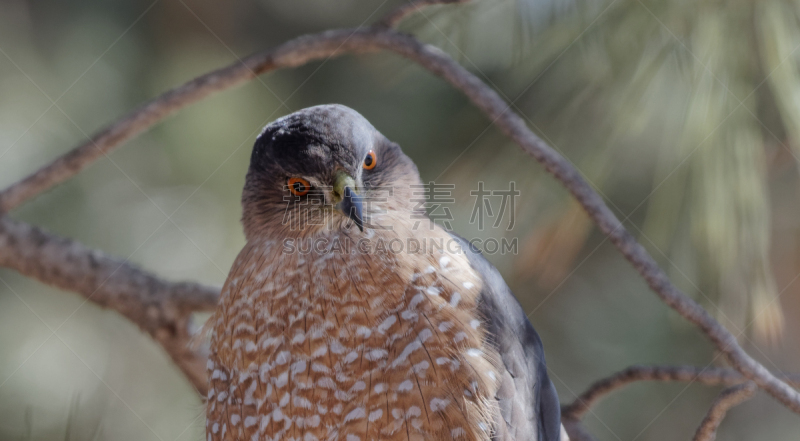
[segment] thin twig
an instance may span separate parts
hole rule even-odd
[[[734,368],[796,413],[800,413],[800,394],[767,370],[740,347],[735,336],[716,321],[697,303],[673,285],[655,261],[627,230],[590,185],[572,165],[531,131],[521,117],[492,89],[437,48],[422,43],[414,37],[383,28],[370,28],[362,30],[339,30],[301,37],[286,43],[273,50],[249,57],[242,62],[200,77],[166,93],[95,135],[92,139],[4,191],[0,195],[0,211],[7,211],[16,207],[26,200],[73,176],[109,150],[181,108],[213,93],[242,83],[258,74],[279,68],[298,66],[311,60],[336,56],[348,52],[363,52],[381,49],[393,51],[413,61],[444,79],[461,91],[502,131],[536,159],[572,194],[599,228],[643,277],[650,287],[665,303],[702,330]]]
[[[757,390],[756,384],[750,382],[733,386],[722,391],[711,407],[695,433],[692,441],[714,441],[716,437],[717,429],[728,411],[733,407],[751,398]]]
[[[192,311],[208,311],[215,308],[219,290],[192,283],[173,283],[162,280],[121,260],[107,256],[98,251],[90,249],[75,241],[58,237],[33,226],[6,218],[0,218],[0,266],[11,268],[24,275],[61,289],[77,292],[98,305],[111,308],[119,312],[154,338],[165,350],[196,388],[203,393],[206,389],[205,354],[188,347],[191,338],[188,325]]]
[[[634,382],[643,381],[658,381],[695,382],[709,386],[720,385],[731,386],[743,383],[748,380],[735,370],[729,368],[682,366],[634,365],[595,382],[571,403],[562,407],[562,416],[566,419],[580,420],[592,406],[603,397],[613,391]],[[796,387],[800,387],[800,375],[794,374],[779,374],[778,376],[784,381]]]

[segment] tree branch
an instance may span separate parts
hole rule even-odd
[[[422,43],[412,36],[379,27],[365,29],[336,30],[296,38],[270,51],[254,55],[241,62],[204,75],[164,94],[93,136],[91,140],[79,146],[38,171],[0,193],[0,212],[7,212],[25,201],[73,176],[113,148],[178,110],[211,94],[234,86],[263,73],[279,68],[294,67],[317,59],[337,56],[347,52],[358,53],[383,49],[395,52],[413,61],[444,79],[465,94],[496,126],[537,160],[575,197],[598,227],[640,274],[652,289],[665,303],[702,330],[735,369],[796,413],[800,413],[800,394],[751,357],[739,346],[735,336],[718,323],[697,303],[673,285],[654,260],[626,229],[591,186],[571,164],[532,132],[525,123],[495,91],[439,49]],[[80,285],[82,281],[73,281],[71,273],[60,273],[57,280],[65,285]],[[135,302],[139,296],[129,292],[130,297],[117,300]],[[128,318],[146,321],[146,317],[133,314]],[[31,277],[44,277],[46,273],[30,272]],[[81,251],[88,256],[93,252],[83,247]],[[18,264],[23,267],[32,265],[28,262]],[[186,330],[175,330],[179,334]]]
[[[660,381],[695,382],[711,386],[718,385],[733,386],[749,381],[736,370],[728,368],[681,366],[656,366],[634,365],[595,382],[571,403],[562,407],[562,418],[576,420],[582,419],[586,412],[608,393],[637,381]],[[779,374],[781,379],[792,386],[800,387],[800,375],[794,374]]]
[[[735,336],[720,324],[704,309],[670,282],[667,276],[645,249],[641,246],[576,169],[564,158],[532,132],[521,117],[510,109],[509,105],[493,90],[439,49],[421,43],[413,37],[392,32],[377,35],[377,42],[387,49],[392,50],[416,62],[447,81],[460,90],[479,108],[485,113],[496,126],[538,161],[575,197],[598,227],[642,276],[651,288],[665,303],[702,330],[735,369],[796,413],[800,414],[800,393],[776,377],[740,347]]]
[[[372,45],[365,45],[357,30],[347,29],[325,32],[292,40],[272,50],[250,56],[241,61],[201,76],[164,93],[93,135],[91,138],[37,171],[0,192],[0,214],[9,212],[26,201],[72,177],[116,147],[181,109],[218,92],[237,86],[261,74],[280,68],[295,67],[317,59],[336,56],[346,52],[356,52],[378,49]]]
[[[695,382],[710,386],[719,385],[728,386],[713,405],[694,437],[694,441],[713,441],[716,430],[727,410],[753,395],[742,395],[752,388],[755,392],[755,384],[749,381],[737,371],[729,368],[682,366],[654,366],[634,365],[595,382],[571,403],[562,407],[562,423],[572,441],[595,441],[591,434],[581,425],[581,420],[592,406],[608,393],[637,381],[662,381]],[[800,374],[779,374],[780,379],[795,387],[800,387]],[[741,392],[738,388],[746,389]]]
[[[439,4],[463,3],[470,0],[422,0],[401,6],[372,28],[332,30],[312,35],[305,35],[289,41],[271,50],[255,54],[233,64],[200,76],[162,94],[96,133],[89,139],[47,165],[0,192],[0,215],[9,212],[28,200],[71,178],[113,149],[181,109],[216,93],[239,85],[260,75],[277,69],[297,67],[315,60],[339,56],[343,54],[375,51],[382,48],[372,39],[380,34],[392,35],[391,30],[378,28],[396,24],[408,15],[424,7]]]
[[[692,441],[714,441],[716,437],[716,432],[720,424],[729,410],[733,407],[751,398],[755,393],[757,389],[756,385],[751,382],[750,382],[728,388],[722,391],[711,407],[695,433]]]
[[[111,308],[119,312],[150,335],[160,344],[197,389],[202,392],[206,390],[205,354],[190,348],[189,318],[192,311],[211,311],[216,305],[219,290],[192,283],[174,283],[165,281],[135,267],[125,261],[110,257],[74,241],[55,236],[36,227],[6,218],[0,218],[0,265],[13,269],[24,275],[61,289],[77,292],[100,306]]]

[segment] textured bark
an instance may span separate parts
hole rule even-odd
[[[108,256],[99,251],[90,249],[75,241],[55,236],[36,227],[6,218],[0,218],[0,265],[15,270],[24,275],[58,288],[79,293],[96,304],[116,310],[149,334],[159,343],[198,390],[204,391],[206,387],[205,354],[190,347],[189,319],[192,311],[210,311],[215,307],[219,290],[194,283],[176,283],[165,281],[122,260]]]
[[[698,428],[693,438],[693,441],[713,441],[716,437],[716,432],[720,424],[729,410],[733,407],[749,399],[755,394],[757,387],[751,382],[750,382],[724,389],[714,402]]]
[[[609,393],[636,381],[655,381],[666,382],[670,381],[683,382],[695,382],[706,385],[713,386],[717,385],[732,386],[747,382],[747,379],[734,369],[727,368],[683,366],[654,366],[634,365],[595,382],[571,403],[562,407],[562,415],[564,419],[579,420],[584,416],[586,412],[602,398]],[[780,379],[795,387],[800,387],[800,375],[794,374],[779,374]]]

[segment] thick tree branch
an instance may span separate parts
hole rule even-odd
[[[193,351],[189,346],[190,339],[188,323],[192,311],[208,311],[215,308],[219,290],[194,283],[173,283],[162,280],[121,260],[107,256],[98,251],[90,249],[75,241],[58,237],[33,226],[6,218],[0,218],[0,265],[13,269],[24,275],[61,289],[77,292],[93,302],[118,311],[150,335],[161,345],[199,391],[206,391],[205,355],[198,351]]]
[[[733,407],[751,398],[755,393],[757,389],[756,385],[752,382],[748,382],[737,386],[733,386],[722,391],[711,407],[695,433],[692,441],[714,441],[716,437],[716,433],[718,428],[728,411]]]
[[[331,57],[350,52],[367,52],[381,49],[393,51],[413,61],[449,82],[463,93],[501,130],[544,166],[579,202],[599,228],[643,277],[653,291],[669,306],[704,332],[735,369],[795,412],[800,413],[800,394],[752,358],[739,346],[735,336],[717,322],[698,304],[673,285],[655,261],[624,227],[598,194],[571,164],[532,132],[521,117],[492,89],[437,48],[422,43],[411,36],[380,27],[366,29],[330,31],[298,38],[269,51],[248,57],[244,61],[200,77],[164,94],[98,133],[91,139],[30,176],[0,193],[0,212],[7,212],[25,201],[73,176],[113,148],[183,107],[214,93],[239,84],[258,75],[278,68],[295,67],[313,60]],[[82,283],[67,280],[72,278],[71,273],[60,273],[58,279],[65,285]],[[31,272],[30,276],[38,278],[48,274]],[[132,314],[131,319],[142,320],[142,316]],[[22,267],[33,266],[29,262],[17,264]],[[131,293],[130,302],[136,301],[137,296]],[[82,252],[90,255],[91,251],[84,248]]]

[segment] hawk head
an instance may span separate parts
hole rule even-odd
[[[420,184],[419,175],[415,165],[402,151],[398,145],[388,140],[357,112],[343,105],[322,105],[304,109],[279,119],[266,126],[256,140],[252,153],[242,198],[244,231],[248,238],[260,235],[305,235],[340,229],[356,229],[362,231],[373,226],[369,220],[376,215],[390,214],[410,216],[415,209],[411,196],[413,187]]]

